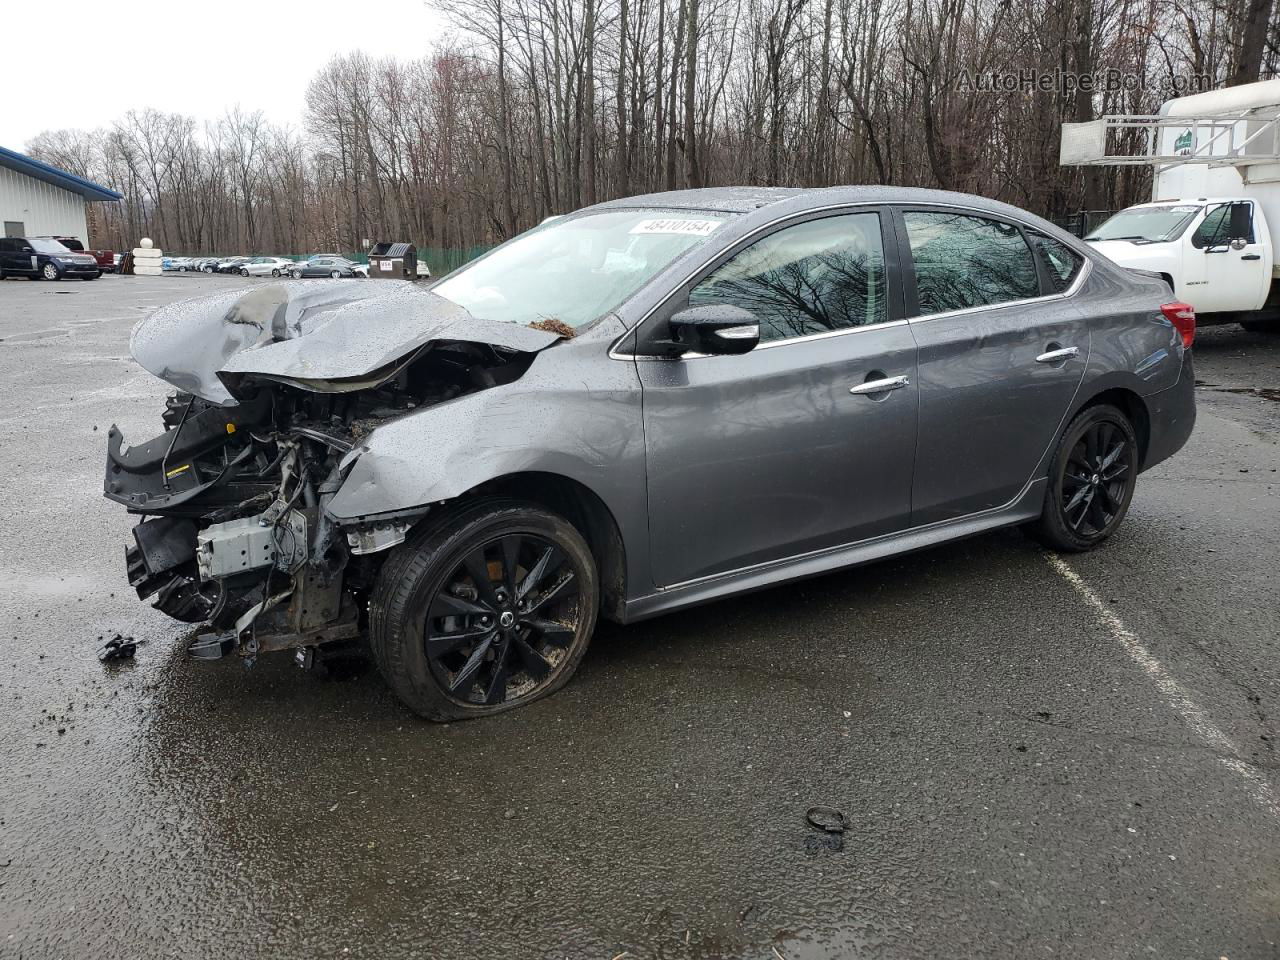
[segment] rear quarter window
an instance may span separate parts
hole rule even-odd
[[[1040,234],[1029,233],[1032,245],[1043,268],[1049,287],[1049,292],[1059,293],[1068,290],[1083,269],[1084,261],[1083,256],[1062,243]]]

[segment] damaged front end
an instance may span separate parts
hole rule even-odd
[[[163,433],[129,448],[115,425],[109,432],[104,495],[142,518],[125,553],[129,583],[157,609],[183,622],[210,624],[189,647],[195,657],[216,658],[234,653],[251,660],[260,653],[352,639],[364,630],[364,601],[387,549],[399,544],[428,505],[390,515],[337,520],[326,509],[364,449],[362,443],[380,425],[467,394],[508,384],[523,375],[538,351],[557,340],[551,333],[476,320],[453,304],[407,283],[357,284],[303,282],[273,285],[164,307],[136,327],[132,351],[142,366],[178,387],[162,411]]]

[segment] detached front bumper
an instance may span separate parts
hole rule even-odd
[[[141,599],[152,599],[155,608],[185,623],[208,623],[212,629],[198,637],[189,650],[196,657],[211,658],[235,653],[250,659],[265,651],[314,646],[357,637],[361,630],[360,601],[382,560],[382,551],[398,542],[385,527],[337,523],[325,510],[345,478],[344,459],[353,445],[336,428],[324,429],[291,417],[287,424],[273,423],[273,396],[264,391],[232,407],[220,407],[183,396],[171,398],[164,419],[170,429],[149,441],[126,448],[122,434],[113,426],[109,432],[104,495],[144,518],[133,530],[134,543],[126,549],[127,577]]]

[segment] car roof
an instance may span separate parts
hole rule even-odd
[[[790,188],[735,186],[702,188],[645,194],[608,201],[585,209],[594,211],[635,208],[699,210],[746,214],[770,208],[767,215],[803,213],[808,210],[843,204],[873,203],[958,205],[981,211],[1034,223],[1060,236],[1060,231],[1041,218],[1022,209],[980,196],[943,190],[881,185],[849,185],[817,188]]]

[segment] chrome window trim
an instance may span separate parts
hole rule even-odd
[[[1040,226],[1020,217],[986,211],[967,205],[928,201],[916,203],[910,201],[876,200],[844,202],[785,214],[763,224],[742,238],[743,242],[752,241],[762,233],[792,220],[820,213],[866,207],[883,208],[890,211],[894,208],[910,207],[914,209],[935,208],[958,210],[979,217],[1003,219],[1018,224],[1026,229],[1043,232]],[[1084,259],[1084,268],[1068,290],[1040,297],[920,316],[794,338],[768,342],[749,352],[801,341],[942,318],[966,313],[1070,298],[1076,294],[1093,267],[1092,257],[1078,249],[1074,251]],[[608,358],[618,360],[669,362],[711,356],[704,354],[686,354],[679,357],[655,357],[619,352],[619,345],[661,308],[665,306],[679,289],[712,264],[724,251],[720,251],[700,263],[675,285],[673,291],[657,303],[610,344]]]
[[[750,351],[735,356],[746,356],[760,351],[777,347],[849,335],[857,333],[906,325],[908,320],[903,319],[873,324],[868,324],[760,343]],[[690,351],[679,356],[668,357],[654,356],[636,356],[628,354],[620,354],[613,359],[630,359],[638,361],[650,361],[667,362],[719,357],[720,355]]]

